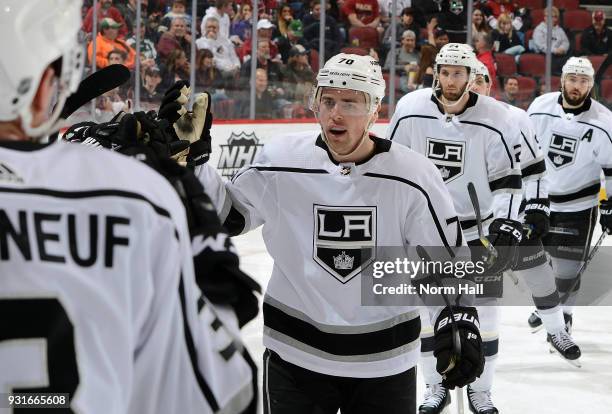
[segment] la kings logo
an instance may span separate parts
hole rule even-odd
[[[220,171],[222,176],[230,178],[243,166],[252,164],[258,150],[263,146],[259,141],[254,132],[249,134],[242,132],[238,134],[232,132],[226,145],[219,145],[222,149],[217,167]]]
[[[573,164],[575,160],[575,156],[577,151],[578,139],[553,133],[548,151],[547,156],[553,167],[558,170]]]
[[[457,141],[449,141],[431,138],[427,138],[427,156],[438,168],[445,183],[449,182],[463,175],[464,169],[465,147],[465,142]]]
[[[342,283],[346,283],[368,266],[375,259],[376,237],[376,214],[377,210],[375,206],[361,207],[351,207],[324,206],[314,204],[314,237],[313,259],[325,270]]]

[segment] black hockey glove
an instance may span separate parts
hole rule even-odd
[[[524,224],[528,227],[527,233],[529,239],[539,239],[545,236],[548,232],[550,228],[550,206],[549,199],[545,198],[528,199],[525,208]]]
[[[187,213],[192,242],[192,248],[196,278],[196,282],[206,297],[214,304],[229,305],[234,309],[241,327],[257,316],[259,310],[257,298],[253,292],[261,293],[261,286],[240,270],[238,255],[226,230],[222,227],[213,204],[204,191],[202,184],[190,169],[181,166],[171,159],[160,160],[161,173],[165,175],[175,188],[184,203]]]
[[[454,316],[451,316],[450,308],[445,307],[435,322],[434,331],[435,344],[434,349],[434,355],[436,359],[436,369],[443,377],[443,386],[453,390],[455,386],[462,387],[472,382],[483,373],[484,365],[484,355],[477,311],[475,307],[463,307],[453,306]],[[457,326],[461,350],[457,354],[451,319],[453,317]]]
[[[494,246],[497,252],[497,258],[486,271],[487,274],[499,274],[509,269],[514,265],[518,250],[518,246],[522,237],[522,224],[514,220],[497,218],[489,225],[489,234],[487,237],[492,245]]]
[[[173,126],[173,133],[177,140],[184,140],[189,142],[190,146],[188,150],[173,157],[181,163],[185,163],[192,168],[207,162],[212,149],[210,131],[212,124],[211,101],[210,94],[206,92],[195,95],[192,111],[187,111],[186,107],[191,91],[186,81],[178,81],[165,94],[157,117],[165,119]]]
[[[602,231],[608,234],[612,234],[612,199],[608,197],[608,200],[603,200],[600,205],[599,210],[600,214],[600,218],[599,220],[602,227]]]

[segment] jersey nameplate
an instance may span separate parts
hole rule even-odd
[[[464,170],[465,148],[465,142],[459,141],[449,141],[431,138],[427,138],[426,145],[427,143],[426,155],[438,168],[445,183],[447,183],[463,175]]]
[[[359,207],[347,206],[324,206],[314,204],[314,234],[313,259],[325,270],[342,283],[346,283],[358,274],[375,259],[377,211],[376,206]]]
[[[555,133],[553,133],[551,139],[547,156],[553,167],[558,170],[573,164],[575,160],[576,152],[577,154],[578,139],[576,138],[566,136]]]

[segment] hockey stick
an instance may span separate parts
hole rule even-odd
[[[113,64],[93,73],[81,81],[77,90],[67,98],[59,118],[66,119],[81,107],[93,99],[120,86],[130,79],[130,72],[124,65],[118,64]],[[56,141],[59,133],[58,131],[49,137],[50,142]]]
[[[457,361],[461,354],[461,342],[458,328],[454,316],[454,309],[447,295],[444,293],[442,283],[438,275],[434,272],[432,275],[436,284],[441,290],[441,294],[451,314],[451,325],[453,344],[455,355],[451,357],[450,363],[443,373],[445,373],[451,370],[455,367]],[[457,387],[456,392],[458,414],[464,414],[463,387]],[[431,258],[423,246],[417,244],[416,251],[419,257],[426,262],[432,262]]]
[[[578,271],[575,279],[568,291],[560,298],[560,304],[564,304],[567,300],[580,281],[582,274],[586,271],[587,267],[597,252],[603,241],[607,233],[604,231],[599,238],[596,243],[592,248],[589,254],[584,262]]]
[[[479,239],[483,246],[485,247],[489,254],[487,261],[491,264],[497,259],[498,255],[497,251],[495,248],[484,235],[482,224],[482,220],[479,203],[478,197],[473,183],[469,182],[467,186],[469,196],[475,213],[477,224]],[[519,282],[517,277],[511,272],[506,272],[505,274],[509,275],[515,285],[518,285]]]
[[[577,236],[579,233],[577,229],[568,228],[555,226],[551,226],[549,230],[549,233],[570,235]]]

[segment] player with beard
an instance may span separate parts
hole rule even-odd
[[[470,91],[476,78],[475,68],[478,62],[471,48],[464,44],[451,43],[443,47],[436,57],[433,89],[422,89],[406,95],[400,100],[390,123],[387,135],[390,140],[403,144],[426,156],[436,165],[450,192],[469,246],[473,249],[472,257],[481,261],[482,244],[478,236],[474,210],[466,188],[469,182],[474,183],[479,199],[484,233],[497,250],[498,257],[487,270],[486,276],[473,279],[484,284],[484,295],[477,298],[485,352],[485,368],[483,374],[467,388],[471,411],[480,414],[492,414],[497,413],[490,394],[497,355],[499,318],[496,303],[502,292],[502,273],[511,267],[522,235],[522,224],[517,220],[521,196],[521,171],[518,157],[521,146],[520,132],[502,104],[491,98]],[[425,399],[418,411],[422,414],[441,413],[450,402],[450,394],[433,368],[431,356],[431,331],[423,330],[422,337],[423,370],[427,386]]]
[[[598,196],[600,189],[600,174],[603,169],[608,195],[612,188],[612,138],[610,134],[612,123],[612,113],[602,105],[589,96],[594,82],[594,68],[586,57],[571,57],[562,68],[561,92],[547,93],[535,99],[527,110],[535,129],[535,133],[543,149],[547,166],[547,174],[544,179],[549,190],[550,208],[550,226],[566,228],[565,234],[551,233],[544,237],[543,242],[551,256],[559,294],[564,295],[571,291],[563,307],[567,329],[571,330],[573,309],[580,286],[576,281],[577,272],[588,254],[598,210]],[[600,223],[604,232],[610,234],[612,227],[612,200],[608,199],[600,203]],[[533,329],[542,325],[542,319],[536,310],[529,319],[529,324]]]
[[[509,116],[513,117],[521,130],[522,146],[520,159],[524,191],[520,211],[525,226],[516,264],[513,270],[521,276],[531,290],[533,299],[543,323],[537,328],[546,327],[547,339],[552,349],[573,365],[579,366],[578,359],[582,353],[566,330],[558,291],[555,282],[555,277],[546,257],[541,239],[548,234],[550,212],[547,187],[543,177],[547,171],[541,148],[535,137],[532,125],[526,112],[520,108],[502,103],[509,110]],[[480,61],[476,68],[476,78],[471,90],[479,94],[489,96],[491,85],[488,69]]]

